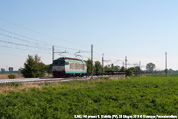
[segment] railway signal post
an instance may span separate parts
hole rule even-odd
[[[165,52],[165,68],[166,78],[167,76],[168,71],[167,66],[167,52]]]
[[[52,46],[52,64],[54,60],[54,46]]]
[[[93,44],[91,44],[91,79],[93,79]]]
[[[127,70],[127,56],[125,56],[125,67]]]
[[[103,52],[102,59],[102,77],[103,75],[104,71],[103,67],[104,69],[104,54]]]

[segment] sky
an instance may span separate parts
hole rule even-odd
[[[0,68],[8,69],[8,67],[14,67],[14,70],[18,70],[19,68],[23,67],[28,55],[38,55],[43,63],[48,64],[52,63],[52,47],[54,44],[55,54],[55,59],[61,57],[76,57],[85,60],[91,57],[91,44],[93,44],[94,61],[101,61],[102,57],[102,54],[104,54],[105,65],[113,63],[116,65],[122,66],[122,61],[125,60],[125,56],[127,56],[129,67],[134,66],[133,64],[137,64],[141,62],[142,69],[145,69],[146,64],[150,62],[155,63],[157,71],[165,69],[165,52],[167,52],[168,60],[168,69],[171,68],[178,71],[178,27],[178,0],[55,0],[51,1],[47,0],[32,0],[28,1],[20,0],[16,1],[8,0],[0,1],[0,2]],[[67,53],[60,53],[58,52],[66,52]],[[73,55],[76,54],[81,56]]]

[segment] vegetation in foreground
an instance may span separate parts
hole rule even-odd
[[[178,74],[165,77],[162,75],[143,77],[145,76],[119,79],[111,79],[105,78],[87,81],[67,82],[62,83],[44,84],[32,87],[20,88],[25,85],[18,85],[14,84],[8,85],[1,85],[1,87],[10,87],[18,90],[9,91],[5,91],[0,93],[0,114],[1,118],[62,118],[73,118],[76,114],[89,115],[122,115],[120,114],[130,115],[178,115],[177,111],[178,109]]]

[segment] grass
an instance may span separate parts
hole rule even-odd
[[[28,84],[27,86],[27,84],[23,84],[22,86],[22,84],[18,84],[13,83],[11,84],[2,85],[1,83],[0,89],[0,93],[6,93],[16,91],[30,90],[32,88],[36,88],[41,89],[41,86],[32,84]]]
[[[65,119],[72,118],[76,115],[80,114],[85,115],[123,115],[121,114],[130,115],[178,115],[178,78],[178,74],[174,74],[167,77],[163,75],[148,76],[125,78],[121,79],[115,78],[110,79],[108,78],[102,78],[94,80],[84,81],[74,81],[70,82],[56,83],[36,85],[20,85],[22,84],[14,85],[16,84],[8,85],[1,85],[0,91],[5,87],[8,89],[0,92],[0,117],[3,118],[58,118]]]

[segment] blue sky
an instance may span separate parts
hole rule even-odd
[[[50,65],[52,58],[51,48],[54,44],[56,51],[61,52],[65,51],[69,52],[61,56],[65,56],[74,57],[74,53],[80,50],[85,51],[80,53],[83,59],[90,58],[90,48],[92,43],[94,46],[94,60],[98,60],[101,61],[102,54],[103,52],[106,60],[111,60],[107,63],[115,63],[115,65],[122,65],[122,63],[115,61],[119,59],[123,61],[126,55],[130,64],[138,63],[140,60],[143,67],[148,63],[151,62],[155,63],[158,70],[164,69],[164,53],[168,51],[168,68],[178,69],[178,53],[177,55],[178,47],[177,48],[178,40],[178,1],[174,0],[169,1],[167,0],[95,0],[55,0],[51,1],[47,0],[38,0],[22,1],[24,0],[14,1],[7,0],[5,1],[1,1],[0,8],[0,41],[0,68],[6,68],[11,66],[17,69],[22,67],[28,55],[33,55],[38,54],[43,62]],[[56,53],[55,58],[61,57]],[[18,35],[26,36],[22,38]],[[26,43],[30,47],[25,47]],[[40,41],[38,44],[36,40]],[[13,33],[20,34],[16,35]],[[7,37],[7,35],[12,37]],[[42,50],[44,48],[47,50]],[[16,45],[21,44],[23,45]]]

